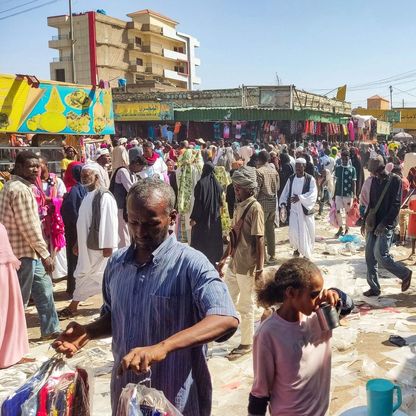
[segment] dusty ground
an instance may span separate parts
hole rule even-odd
[[[405,294],[400,294],[400,282],[382,269],[383,294],[379,299],[370,299],[362,297],[362,291],[367,289],[365,277],[366,268],[362,248],[358,245],[345,245],[333,238],[334,231],[325,217],[317,220],[316,245],[314,259],[324,272],[326,287],[336,286],[349,293],[355,300],[358,309],[333,334],[332,392],[329,415],[339,415],[343,410],[365,403],[365,383],[369,378],[382,377],[397,381],[403,387],[404,399],[402,409],[409,415],[416,415],[416,360],[415,355],[416,335],[416,293],[413,287]],[[230,363],[225,357],[228,350],[239,342],[238,333],[229,343],[215,344],[210,350],[212,357],[209,362],[214,388],[212,415],[236,414],[241,415],[246,414],[247,399],[252,381],[252,362],[250,354]],[[112,366],[110,346],[111,340],[107,339],[89,344],[85,351],[73,360],[77,362],[87,363],[96,371],[93,415],[110,415],[109,400],[109,372]],[[32,356],[38,360],[36,364],[16,366],[11,369],[0,371],[0,401],[32,372],[40,362],[53,354],[47,343],[37,341],[39,334],[36,310],[29,309],[27,315]],[[100,296],[96,296],[81,306],[82,313],[76,320],[82,323],[87,322],[99,315]],[[291,256],[292,251],[287,242],[287,227],[276,231],[278,244],[277,255],[280,264]],[[57,308],[61,309],[67,302],[64,294],[65,282],[55,284]],[[387,340],[391,334],[398,334],[407,339],[410,346],[399,348],[390,344]],[[395,247],[392,251],[397,259],[406,259],[410,253],[409,247]],[[261,316],[261,310],[257,310],[257,318]],[[273,273],[273,268],[268,268],[269,273]],[[352,232],[358,235],[358,228]]]

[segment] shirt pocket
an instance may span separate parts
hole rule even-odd
[[[184,312],[185,308],[181,305],[180,298],[176,296],[172,296],[168,297],[166,296],[150,295],[151,316],[153,317],[154,326],[153,330],[160,335],[160,339],[162,340],[187,327],[186,322],[186,317]]]

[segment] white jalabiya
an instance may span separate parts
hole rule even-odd
[[[311,178],[310,188],[309,192],[302,194],[303,187],[305,181],[305,177],[298,178],[296,175],[293,181],[293,183],[291,195],[289,195],[290,184],[290,180],[288,180],[280,198],[280,205],[287,203],[287,202],[291,196],[298,195],[300,201],[291,204],[289,223],[289,240],[292,247],[300,252],[300,254],[309,259],[311,259],[315,240],[315,222],[314,215],[305,215],[302,208],[303,205],[308,210],[312,209],[315,205],[317,198],[317,189],[315,179]]]
[[[87,239],[92,220],[92,202],[98,190],[94,190],[86,195],[81,204],[77,223],[78,245],[79,253],[77,266],[74,274],[76,281],[76,285],[73,297],[73,301],[84,301],[91,296],[101,293],[103,275],[108,259],[103,256],[103,250],[92,250],[87,248]],[[117,248],[118,244],[118,213],[116,201],[112,195],[108,193],[103,193],[101,200],[101,214],[99,234],[99,246],[102,248]]]

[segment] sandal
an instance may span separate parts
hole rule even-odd
[[[58,312],[58,316],[59,320],[65,320],[70,318],[74,318],[76,315],[67,307]]]
[[[225,357],[227,358],[231,361],[235,360],[251,352],[252,350],[252,346],[250,345],[251,346],[243,347],[240,346],[235,348]]]

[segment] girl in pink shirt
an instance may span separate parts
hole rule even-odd
[[[249,416],[265,415],[268,405],[271,416],[325,416],[329,405],[331,362],[331,350],[330,339],[333,331],[322,331],[315,311],[323,301],[335,306],[341,300],[341,314],[346,315],[353,309],[353,302],[346,294],[337,289],[323,290],[323,279],[320,271],[316,265],[304,258],[295,258],[283,264],[277,271],[275,277],[258,292],[258,302],[268,308],[281,302],[280,308],[261,324],[254,338],[253,352],[254,370],[254,381],[249,400]]]

